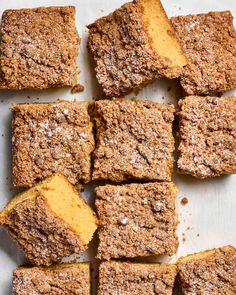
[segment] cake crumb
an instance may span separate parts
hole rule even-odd
[[[78,83],[77,85],[76,83],[76,85],[72,87],[71,92],[72,94],[82,92],[84,91],[84,86]]]
[[[181,200],[181,205],[187,205],[188,203],[188,198],[187,197],[183,197]]]

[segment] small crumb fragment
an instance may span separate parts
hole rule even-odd
[[[72,94],[84,91],[84,86],[80,84],[76,84],[76,85],[72,87],[71,92]]]
[[[201,235],[198,233],[197,236],[198,237]]]
[[[182,233],[182,239],[183,243],[186,242],[186,237],[185,233]]]
[[[170,85],[167,89],[168,93],[171,89],[171,88]]]
[[[188,198],[187,197],[183,197],[181,200],[181,205],[185,205],[188,204]]]

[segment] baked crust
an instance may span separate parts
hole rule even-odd
[[[236,32],[233,23],[233,18],[230,11],[224,11],[222,12],[211,12],[204,14],[181,16],[171,18],[172,23],[182,44],[184,50],[190,62],[184,69],[181,79],[181,84],[184,90],[188,95],[220,93],[227,91],[236,87]]]
[[[132,101],[124,100],[103,100],[95,102],[95,116],[97,145],[94,154],[94,160],[93,179],[111,180],[115,182],[125,181],[131,179],[141,179],[155,181],[170,181],[173,168],[173,161],[174,141],[172,133],[172,125],[174,118],[174,112],[175,110],[173,105],[161,104],[148,101],[142,101],[136,100]]]
[[[90,282],[89,265],[81,263],[73,263],[71,264],[63,264],[54,266],[49,268],[29,267],[30,268],[23,267],[19,267],[13,271],[13,286],[12,295],[23,295],[36,294],[41,295],[49,294],[53,295],[64,294],[73,294],[90,295]]]
[[[149,23],[143,20],[144,10],[144,1],[137,0],[126,4],[107,16],[100,18],[92,24],[88,26],[89,30],[88,48],[92,54],[96,64],[95,70],[97,79],[107,97],[121,97],[134,90],[138,90],[154,79],[162,77],[174,78],[179,76],[182,72],[182,66],[173,66],[172,61],[166,57],[162,56],[154,49],[152,40],[148,32],[148,27]],[[171,25],[168,29],[168,33],[172,38],[177,40],[173,29]],[[160,2],[157,1],[161,12],[168,19]],[[148,3],[145,5],[153,5]]]
[[[12,105],[13,119],[13,135],[12,139],[13,149],[13,185],[17,187],[31,187],[39,181],[57,172],[64,174],[72,184],[83,184],[90,181],[91,177],[91,154],[94,148],[94,141],[92,129],[92,125],[88,111],[88,103],[82,103],[61,101],[56,103],[30,104],[16,104]]]
[[[236,249],[231,246],[226,246],[224,247],[194,254],[181,258],[177,261],[179,281],[184,295],[206,294],[217,295],[234,295],[236,292],[236,272],[235,268],[236,262]]]
[[[179,118],[179,133],[180,143],[178,148],[179,156],[177,164],[178,164],[178,173],[190,174],[198,178],[204,178],[218,176],[222,174],[232,174],[236,173],[236,97],[210,97],[190,96],[179,101],[180,110],[178,114]]]
[[[1,73],[0,78],[0,88],[12,89],[35,88],[41,89],[46,88],[72,86],[76,84],[78,71],[76,64],[76,60],[78,53],[78,47],[80,40],[75,25],[75,8],[71,6],[63,7],[43,7],[30,9],[8,10],[4,11],[2,18],[1,31],[1,40],[0,51],[1,49],[0,64]]]
[[[27,257],[34,265],[40,266],[42,265],[47,266],[61,261],[63,257],[68,256],[74,253],[84,251],[86,247],[75,233],[72,228],[61,219],[55,215],[47,204],[47,201],[39,191],[38,196],[34,199],[28,199],[17,204],[12,208],[8,214],[1,218],[0,223],[7,231],[12,238],[16,241]]]
[[[96,188],[96,207],[99,218],[100,227],[98,232],[99,240],[98,252],[97,257],[100,259],[110,260],[112,258],[123,258],[140,257],[164,254],[173,255],[177,252],[178,244],[178,238],[176,233],[178,220],[175,205],[176,189],[172,183],[149,183],[145,184],[133,184],[118,186],[109,185],[101,186]]]
[[[152,295],[154,294],[171,295],[173,291],[175,277],[176,275],[176,265],[154,264],[123,263],[115,262],[105,262],[100,265],[99,274],[99,282],[98,295],[130,294],[139,294]]]

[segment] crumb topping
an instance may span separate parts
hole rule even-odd
[[[24,252],[26,256],[33,264],[38,266],[42,265],[47,266],[55,263],[59,263],[63,257],[65,257],[77,252],[84,251],[86,247],[70,227],[52,212],[48,206],[43,196],[40,193],[36,199],[28,199],[16,205],[8,214],[2,222],[2,226],[6,229],[9,234],[18,244]]]
[[[175,209],[175,195],[172,183],[149,183],[147,184],[134,184],[118,186],[109,185],[101,186],[96,188],[96,208],[98,213],[100,226],[99,231],[99,244],[97,257],[103,259],[144,256],[164,254],[171,255],[176,253],[178,245],[178,239],[176,234],[177,220],[177,215]]]
[[[89,271],[87,267],[82,267],[82,264],[79,266],[71,264],[72,265],[61,265],[55,269],[51,268],[40,268],[36,267],[30,268],[18,268],[14,270],[13,277],[13,295],[27,295],[31,294],[34,295],[49,294],[53,295],[60,294],[74,294],[89,295],[90,293]]]
[[[88,48],[92,53],[96,63],[96,76],[106,95],[112,97],[121,97],[129,92],[142,88],[146,84],[154,79],[163,75],[170,78],[178,77],[183,68],[171,68],[171,62],[168,58],[160,56],[153,48],[143,20],[143,8],[137,0],[133,2],[125,4],[121,8],[106,16],[99,19],[94,23],[88,26],[89,30]]]
[[[90,180],[90,156],[94,147],[94,142],[92,130],[92,124],[88,112],[88,103],[64,102],[66,101],[50,104],[15,104],[12,106],[13,116],[13,136],[12,140],[13,146],[13,182],[15,186],[31,186],[38,181],[47,177],[56,172],[60,172],[65,175],[72,184],[85,183]]]
[[[190,96],[180,101],[179,124],[179,128],[180,144],[178,150],[179,152],[178,167],[180,173],[189,174],[199,178],[204,178],[216,176],[223,174],[227,174],[236,173],[236,97],[223,97],[219,98],[215,97],[206,97]]]
[[[99,274],[99,282],[98,295],[132,294],[139,294],[152,295],[154,294],[171,295],[173,291],[175,277],[176,275],[176,267],[173,265],[145,264],[123,263],[109,262],[105,262],[100,265]]]
[[[233,25],[233,18],[230,11],[224,11],[222,12],[212,12],[205,14],[192,15],[173,17],[171,19],[173,25],[182,44],[184,50],[187,56],[190,61],[189,65],[185,66],[181,80],[181,84],[188,95],[199,94],[221,93],[236,87],[236,32]]]
[[[202,253],[194,255],[185,261],[178,263],[179,274],[179,278],[183,293],[184,294],[193,295],[197,294],[216,295],[222,294],[232,295],[236,294],[236,272],[235,268],[236,262],[236,250],[232,247],[229,246],[217,249],[216,249],[210,254],[205,257],[200,258],[196,257]],[[207,252],[202,252],[203,254]]]
[[[77,74],[76,60],[78,53],[78,47],[80,40],[75,25],[75,8],[71,6],[54,7],[27,9],[11,10],[7,10],[3,13],[1,29],[1,52],[0,63],[1,67],[0,84],[0,88],[10,88],[14,89],[33,88],[44,89],[42,88],[72,86],[76,84]]]
[[[148,101],[107,100],[95,101],[95,120],[97,132],[97,146],[94,155],[94,162],[93,179],[109,179],[116,182],[120,182],[130,179],[138,179],[153,180],[170,181],[173,167],[173,159],[174,141],[172,133],[172,125],[174,118],[174,105],[161,104]]]

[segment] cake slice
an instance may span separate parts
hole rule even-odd
[[[38,266],[43,265],[47,266],[60,261],[64,257],[76,252],[80,252],[85,250],[93,235],[97,227],[97,219],[95,214],[71,184],[67,180],[63,175],[56,174],[39,183],[34,187],[15,196],[4,209],[0,214],[0,223],[18,244],[24,252],[27,258],[34,264]]]
[[[180,41],[188,58],[189,63],[184,69],[183,74],[181,77],[181,84],[185,92],[189,95],[205,95],[224,92],[236,88],[236,32],[233,23],[233,17],[230,11],[222,11],[220,12],[211,12],[204,14],[191,15],[172,17],[171,21],[176,31]]]
[[[202,252],[196,254],[192,254],[181,258],[177,261],[179,281],[184,295],[206,294],[217,295],[236,295],[236,249],[231,246],[226,246],[224,247],[210,250]]]
[[[187,60],[170,22],[159,0],[136,0],[126,4],[109,15],[97,20],[92,24],[88,26],[89,30],[88,48],[92,54],[96,64],[95,72],[98,82],[107,96],[112,97],[121,97],[130,92],[141,88],[154,79],[162,77],[174,78],[180,76],[183,66],[187,65]]]
[[[151,295],[155,294],[168,295],[172,295],[173,291],[174,283],[177,271],[175,265],[161,264],[130,263],[112,262],[105,262],[100,265],[99,272],[99,278],[98,295],[105,295],[126,294],[133,295],[140,294]]]
[[[110,185],[100,186],[96,188],[96,207],[99,218],[100,227],[98,232],[99,240],[98,252],[97,257],[103,260],[108,260],[112,258],[129,258],[149,256],[165,254],[170,255],[174,255],[177,251],[178,247],[177,226],[178,220],[176,211],[175,200],[177,188],[171,183],[155,183],[116,185]]]
[[[43,89],[53,87],[61,87],[74,86],[77,82],[78,71],[76,62],[80,40],[75,24],[75,7],[71,6],[58,6],[53,7],[43,7],[27,9],[10,9],[3,12],[1,27],[1,39],[0,48],[1,52],[0,61],[0,89],[22,89],[26,88]]]
[[[178,148],[179,156],[177,164],[179,173],[188,174],[201,179],[218,176],[225,174],[236,174],[236,97],[212,97],[190,96],[179,101],[180,112],[178,113],[179,117],[179,135],[180,143]]]
[[[89,115],[89,102],[62,101],[50,103],[14,104],[11,107],[13,116],[12,127],[12,145],[13,149],[12,178],[14,187],[30,187],[34,185],[39,181],[57,172],[62,173],[74,185],[81,186],[91,180],[91,154],[94,149],[93,125]]]
[[[70,264],[62,264],[44,268],[40,267],[19,267],[14,270],[13,277],[13,286],[12,295],[28,295],[32,294],[43,295],[49,294],[53,295],[60,294],[73,294],[90,295],[90,276],[89,263],[72,263]]]
[[[157,103],[149,101],[117,99],[115,100],[102,100],[95,102],[94,113],[96,132],[96,148],[94,152],[94,166],[92,178],[95,180],[110,180],[116,182],[121,182],[133,179],[139,179],[145,181],[170,181],[172,176],[174,157],[173,159],[174,141],[172,131],[175,109],[173,105]]]

